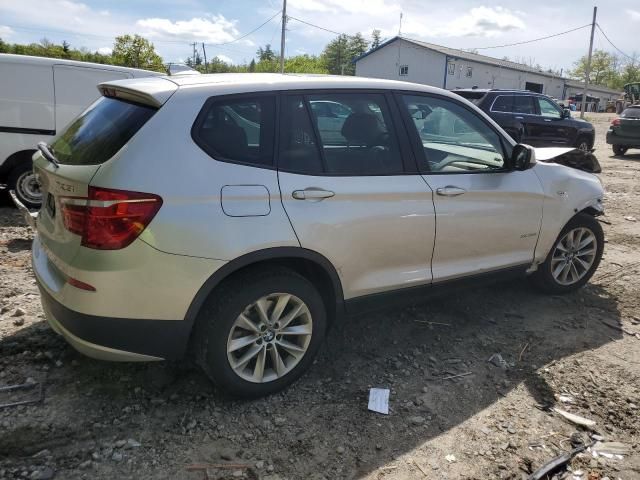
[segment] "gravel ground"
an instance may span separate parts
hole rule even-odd
[[[43,403],[0,409],[0,479],[200,479],[204,478],[321,479],[521,479],[589,434],[548,409],[553,406],[595,421],[592,428],[607,440],[625,443],[630,451],[620,458],[596,457],[588,451],[575,457],[563,478],[589,480],[640,479],[640,152],[615,159],[603,140],[610,114],[590,115],[597,128],[596,154],[602,163],[606,190],[605,259],[589,286],[569,296],[543,296],[532,291],[525,280],[458,292],[417,306],[349,319],[330,333],[326,346],[311,371],[287,391],[258,401],[233,401],[220,394],[202,374],[185,364],[109,364],[79,356],[45,324],[29,262],[31,234],[3,194],[0,204],[0,386],[33,381],[45,384]],[[366,410],[369,387],[391,388],[390,415],[384,416]],[[36,389],[15,394],[0,393],[0,403],[38,393]],[[501,366],[487,361],[496,352],[507,362]]]

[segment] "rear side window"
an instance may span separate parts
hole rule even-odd
[[[298,173],[316,175],[367,176],[401,174],[403,170],[403,163],[387,104],[384,95],[354,92],[346,93],[284,96],[282,104],[278,164],[278,169]]]
[[[495,112],[500,112],[511,113],[513,110],[513,96],[498,96],[495,100],[490,111]]]
[[[193,137],[197,144],[211,156],[219,160],[262,166],[273,166],[273,160],[275,100],[271,95],[253,98],[246,97],[221,99],[211,98],[205,105],[194,126]]]
[[[534,99],[532,96],[524,95],[518,95],[513,97],[513,113],[530,114],[536,114],[536,111],[534,103]]]
[[[53,142],[50,147],[60,163],[72,165],[94,165],[104,163],[116,154],[138,131],[153,115],[158,110],[154,108],[113,98],[101,97],[71,123],[64,133]]]

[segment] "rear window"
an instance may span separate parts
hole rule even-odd
[[[628,108],[623,111],[620,116],[624,118],[633,118],[637,119],[640,118],[640,107],[635,107],[637,108]]]
[[[467,91],[458,91],[454,90],[453,92],[477,105],[479,104],[481,100],[485,97],[486,93],[485,92]]]
[[[157,110],[151,107],[136,104],[113,98],[101,97],[71,123],[64,133],[51,144],[50,148],[61,164],[78,165],[97,165],[105,162],[115,155],[137,132],[153,115]]]

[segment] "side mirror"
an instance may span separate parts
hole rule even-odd
[[[571,113],[569,109],[565,108],[564,110],[563,108],[562,117],[563,119],[567,118],[571,118]]]
[[[512,149],[511,164],[513,170],[519,171],[523,171],[528,169],[532,167],[536,162],[535,156],[535,152],[534,148],[528,145],[522,144],[518,144]]]

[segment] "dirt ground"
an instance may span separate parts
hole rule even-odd
[[[597,130],[596,153],[603,167],[602,179],[606,187],[606,244],[603,262],[589,286],[569,296],[544,296],[531,290],[526,280],[461,291],[420,305],[353,318],[331,331],[325,347],[311,371],[289,390],[258,401],[233,401],[222,396],[201,373],[185,364],[112,364],[92,360],[79,355],[46,325],[29,263],[31,233],[2,193],[0,216],[0,386],[32,381],[44,384],[44,401],[33,405],[0,409],[0,479],[148,479],[261,478],[267,480],[302,479],[521,479],[553,457],[572,448],[572,442],[589,440],[588,432],[549,410],[553,406],[595,421],[592,429],[608,441],[624,442],[630,451],[619,459],[580,453],[560,478],[587,480],[640,479],[640,151],[615,159],[604,140],[610,114],[590,114]],[[387,417],[366,410],[370,387],[391,388],[390,413]],[[38,394],[37,388],[14,394],[0,393],[0,403]],[[507,362],[502,367],[487,361],[496,352]]]

